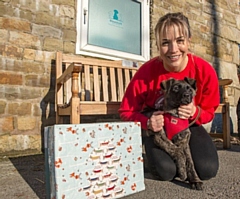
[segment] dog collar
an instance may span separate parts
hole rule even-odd
[[[189,127],[189,123],[187,119],[183,119],[174,116],[169,113],[165,113],[164,116],[164,129],[166,134],[168,138],[168,139],[172,140],[173,137],[180,132],[188,128]]]

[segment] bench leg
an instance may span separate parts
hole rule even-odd
[[[70,120],[70,124],[79,124],[80,122],[80,117],[79,102],[79,98],[75,98],[75,97],[71,99],[71,111]]]
[[[224,149],[228,149],[231,148],[230,137],[230,112],[229,103],[226,103],[224,113],[222,114],[223,122],[222,120],[223,124],[222,123],[223,130],[222,128],[223,132],[223,147]]]

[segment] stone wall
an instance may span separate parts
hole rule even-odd
[[[54,124],[55,120],[54,103],[54,84],[55,78],[54,63],[56,51],[62,51],[65,53],[75,53],[76,30],[75,19],[75,0],[38,0],[34,1],[30,0],[0,0],[0,97],[0,153],[14,152],[15,153],[27,151],[29,153],[41,152],[44,126]]]
[[[54,64],[56,50],[74,54],[75,50],[76,36],[76,0],[0,0],[0,154],[14,153],[19,154],[41,152],[43,140],[43,128],[48,125],[54,124],[55,120],[55,113],[54,109],[55,103],[54,99],[55,63]],[[237,0],[197,0],[164,0],[162,1],[156,0],[149,1],[151,8],[151,56],[156,56],[158,53],[155,44],[155,39],[153,33],[154,27],[159,17],[168,12],[180,11],[185,13],[189,18],[192,29],[193,35],[191,48],[194,53],[203,57],[213,64],[218,72],[220,78],[232,78],[234,81],[234,87],[230,88],[231,98],[231,103],[234,107],[237,103],[239,96],[239,83],[237,77],[237,64],[239,64],[239,56],[238,45],[240,42],[240,23],[239,6]]]

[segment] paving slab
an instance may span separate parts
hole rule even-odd
[[[187,199],[191,198],[198,199],[235,199],[240,198],[240,145],[232,145],[232,148],[228,150],[223,150],[220,144],[218,150],[220,166],[217,176],[214,178],[204,182],[204,191],[198,191],[189,189],[189,185],[177,179],[171,182],[165,182],[156,180],[145,169],[145,183],[146,189],[138,193],[124,197],[124,199]],[[44,154],[32,155],[23,157],[9,158],[5,157],[0,159],[0,199],[45,199],[46,197],[44,165]]]

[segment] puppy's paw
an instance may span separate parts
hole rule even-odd
[[[191,189],[198,190],[203,190],[203,182],[189,182],[190,184]]]
[[[178,172],[178,177],[183,181],[185,181],[187,178],[187,174],[185,170],[183,169],[179,169]]]

